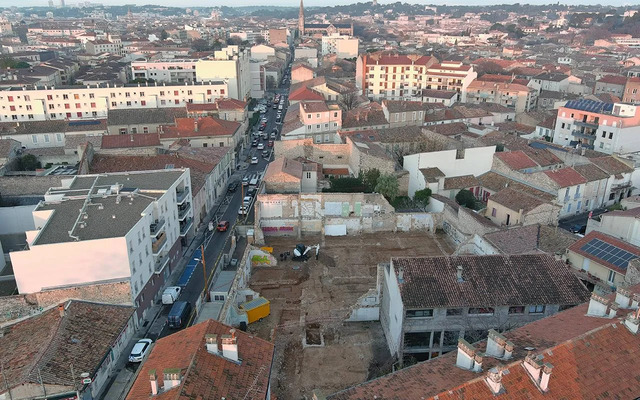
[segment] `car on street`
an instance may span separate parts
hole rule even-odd
[[[274,142],[273,140],[269,140],[268,144],[266,145],[269,147],[273,147],[274,143]]]
[[[247,196],[254,196],[257,190],[255,187],[252,187],[248,189],[246,193],[247,193]]]
[[[572,233],[581,234],[585,234],[586,230],[586,225],[580,224],[575,224],[570,228],[570,232]]]
[[[178,286],[171,286],[164,289],[162,296],[162,304],[166,305],[173,304],[179,298],[182,288]]]
[[[273,134],[277,135],[278,134],[278,130],[277,128],[273,128],[272,133]]]
[[[233,181],[228,187],[228,191],[233,193],[234,192],[237,190],[238,186],[239,186],[237,181]]]
[[[248,207],[244,206],[241,206],[238,211],[238,215],[246,215],[248,212]]]
[[[257,146],[257,150],[264,150],[264,143],[259,143]]]
[[[249,185],[249,181],[250,181],[249,177],[243,177],[242,182],[242,186],[247,186]]]
[[[252,147],[254,147],[258,146],[258,142],[257,140],[253,140],[252,143]]]
[[[278,107],[278,103],[274,103],[272,107],[273,109],[277,109]]]
[[[142,362],[143,360],[150,350],[151,344],[154,342],[150,339],[140,339],[134,346],[130,354],[129,358],[129,362],[135,363]]]
[[[258,164],[258,158],[255,156],[254,155],[251,159],[251,164]]]
[[[276,122],[279,123],[281,122],[281,115],[279,114],[276,119]]]
[[[270,139],[273,140],[277,139],[276,138],[276,134],[275,133],[271,133],[270,135]]]
[[[258,131],[264,131],[266,127],[266,125],[260,125],[258,129],[260,130]]]
[[[248,207],[250,206],[252,199],[252,197],[250,196],[245,196],[243,200],[243,206]]]
[[[229,222],[227,221],[220,221],[217,226],[217,231],[222,232],[224,232],[228,230],[229,226]]]
[[[262,152],[262,156],[265,158],[269,157],[270,153],[269,155],[269,150],[263,150]]]

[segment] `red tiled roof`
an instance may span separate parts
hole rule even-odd
[[[117,135],[106,135],[102,136],[102,143],[101,148],[104,149],[125,148],[136,147],[156,147],[160,146],[160,140],[158,134],[154,133],[148,134],[139,134]]]
[[[608,83],[618,85],[625,85],[627,81],[627,78],[622,76],[610,75],[606,75],[601,78],[596,82],[601,83]]]
[[[624,173],[629,173],[634,171],[634,169],[626,164],[611,156],[591,158],[588,160],[593,164],[594,164],[605,172],[611,175],[616,175]]]
[[[319,93],[305,86],[301,86],[296,90],[291,92],[289,96],[289,101],[324,101],[324,97]]]
[[[218,98],[220,99],[216,99],[216,103],[219,109],[234,110],[241,110],[245,108],[246,108],[247,104],[246,102],[240,100],[228,98]]]
[[[209,111],[217,111],[218,107],[216,103],[187,103],[186,108],[187,112]]]
[[[582,247],[594,239],[598,239],[613,246],[626,251],[639,257],[640,257],[640,248],[639,248],[628,243],[598,231],[591,231],[591,232],[576,242],[568,248],[568,250],[581,255],[619,273],[624,274],[626,273],[626,268],[621,268],[609,262],[583,250]]]
[[[576,185],[586,183],[587,181],[585,178],[572,168],[568,168],[570,167],[556,170],[550,170],[544,171],[545,174],[562,188]]]
[[[361,56],[366,59],[367,64],[374,65],[425,65],[429,66],[438,60],[434,57],[428,56],[412,55],[390,54],[373,53],[368,55]]]
[[[209,353],[205,346],[205,334],[217,334],[219,344],[222,335],[229,334],[231,327],[211,319],[158,340],[149,357],[143,365],[126,399],[131,400],[147,400],[151,398],[158,400],[174,399],[179,400],[195,399],[208,400],[225,398],[230,399],[265,399],[267,393],[274,349],[274,345],[271,343],[238,330],[236,334],[240,363],[233,362],[219,355]],[[182,377],[181,385],[151,397],[150,370],[156,370],[159,389],[164,386],[163,373],[164,369],[180,369]]]
[[[349,170],[346,168],[323,168],[322,170],[323,174],[328,175],[349,175]]]
[[[498,158],[513,170],[520,170],[537,167],[538,165],[535,161],[530,158],[522,151],[513,151],[509,152],[498,152],[493,155]]]
[[[164,126],[163,131],[160,135],[160,139],[170,138],[208,136],[226,136],[233,135],[240,126],[238,122],[231,121],[210,117],[198,118],[200,119],[184,118],[176,118],[176,126]],[[197,131],[196,128],[196,120],[197,122]]]

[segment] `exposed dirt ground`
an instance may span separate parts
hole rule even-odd
[[[452,253],[452,249],[444,236],[432,236],[416,233],[384,233],[342,237],[327,237],[316,261],[314,250],[310,251],[311,258],[306,262],[279,261],[276,267],[254,267],[250,287],[271,301],[271,315],[262,321],[251,324],[248,330],[261,337],[276,342],[276,356],[271,386],[278,399],[311,399],[314,390],[329,394],[390,371],[391,360],[380,322],[342,322],[350,315],[350,309],[363,294],[375,287],[377,266],[381,262],[388,262],[393,256],[433,256]],[[279,259],[279,254],[292,250],[298,242],[308,246],[320,243],[320,238],[305,236],[302,240],[285,237],[266,237],[267,245],[274,248],[273,254]]]

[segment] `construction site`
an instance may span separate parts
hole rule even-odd
[[[453,250],[445,235],[416,232],[403,233],[372,233],[353,236],[327,237],[322,241],[320,237],[304,236],[302,240],[294,237],[266,237],[266,246],[273,248],[272,254],[277,260],[277,266],[254,266],[249,286],[271,302],[271,315],[248,326],[248,330],[258,336],[274,342],[277,348],[271,385],[272,391],[279,399],[311,399],[315,392],[319,395],[326,395],[390,372],[394,366],[379,321],[355,322],[347,321],[361,298],[376,289],[378,263],[389,262],[391,257],[432,256],[451,254]],[[307,249],[306,261],[300,260],[294,250],[299,243],[305,244],[297,249]],[[289,252],[286,260],[281,256]]]

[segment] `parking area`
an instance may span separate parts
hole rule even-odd
[[[376,286],[377,264],[398,256],[433,256],[453,252],[445,237],[415,233],[383,233],[344,237],[327,237],[315,260],[315,250],[310,251],[311,257],[307,262],[279,261],[277,266],[255,268],[249,286],[271,301],[271,315],[262,321],[249,325],[249,331],[276,344],[276,356],[272,387],[277,398],[298,399],[311,396],[315,388],[326,394],[353,385],[391,370],[389,351],[379,322],[344,322],[358,298]],[[299,242],[309,246],[321,243],[320,238],[306,237],[302,240],[288,237],[268,237],[266,245],[273,248],[273,255],[291,251]]]

